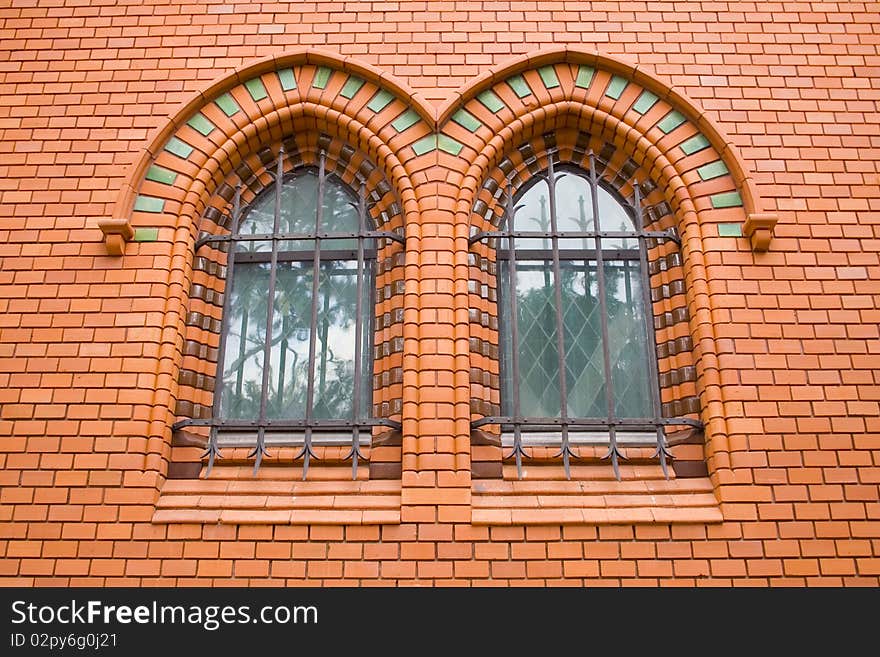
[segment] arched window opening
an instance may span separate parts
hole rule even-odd
[[[398,234],[373,227],[364,182],[356,192],[325,168],[325,155],[321,152],[317,167],[302,167],[284,175],[284,151],[279,152],[273,183],[242,208],[241,188],[236,189],[232,203],[228,234],[203,236],[196,244],[196,250],[209,243],[226,250],[226,288],[211,419],[187,419],[174,426],[209,426],[207,475],[224,447],[251,446],[255,474],[271,445],[300,447],[294,461],[302,459],[304,480],[318,440],[327,444],[352,443],[346,459],[352,461],[352,477],[356,479],[363,441],[369,439],[375,425],[400,429],[399,423],[372,416],[372,385],[375,263],[380,240],[404,241]]]
[[[674,231],[650,231],[642,214],[639,184],[634,184],[632,204],[598,181],[593,155],[589,156],[589,171],[573,165],[550,165],[516,190],[508,186],[505,211],[498,230],[475,233],[470,241],[497,238],[501,415],[474,420],[473,426],[499,425],[512,450],[506,457],[515,459],[520,479],[527,445],[557,444],[568,479],[577,444],[603,444],[618,479],[622,444],[656,444],[655,454],[665,474],[670,456],[663,428],[670,425],[700,426],[694,419],[663,417],[648,263],[649,242],[679,240]]]

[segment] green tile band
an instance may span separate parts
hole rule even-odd
[[[438,146],[440,150],[455,156],[459,155],[464,145],[446,135],[440,134],[438,137]]]
[[[241,110],[233,98],[230,93],[225,93],[216,99],[215,103],[223,112],[227,117],[231,117]]]
[[[297,85],[294,73],[292,69],[282,69],[277,72],[280,84],[283,91],[288,91],[296,89]]]
[[[430,152],[436,149],[438,142],[436,134],[431,134],[415,142],[412,146],[413,150],[417,156],[420,156]]]
[[[595,71],[592,67],[579,66],[577,76],[575,82],[576,87],[587,89],[591,85]]]
[[[738,223],[722,223],[718,225],[718,233],[719,237],[742,237],[742,224]]]
[[[382,111],[394,98],[392,94],[386,90],[380,89],[366,106],[375,113]]]
[[[557,74],[553,66],[547,66],[539,68],[538,72],[546,88],[549,89],[555,88],[560,86]]]
[[[525,97],[531,94],[531,90],[522,75],[516,75],[507,79],[507,83],[519,98]]]
[[[361,88],[364,84],[364,80],[354,76],[350,76],[345,83],[340,91],[340,95],[350,100]]]
[[[473,133],[482,126],[481,122],[464,109],[460,109],[451,117],[453,121],[467,130]]]
[[[710,198],[713,208],[718,209],[742,206],[742,200],[738,191],[719,193],[711,196]]]
[[[259,77],[245,81],[245,86],[249,94],[255,102],[266,98],[268,94],[262,81]]]
[[[402,132],[418,122],[420,118],[417,112],[411,109],[409,109],[395,119],[392,123],[392,127],[398,132]]]
[[[685,141],[680,145],[682,150],[685,154],[690,155],[706,148],[710,145],[705,136],[701,134],[697,134]]]
[[[615,100],[619,99],[628,83],[627,79],[620,76],[613,76],[610,81],[606,90],[605,95]]]
[[[175,172],[152,163],[145,176],[145,179],[167,185],[171,185],[175,182],[177,175]]]
[[[729,170],[723,161],[718,160],[716,161],[702,166],[697,169],[698,176],[704,181],[716,178],[729,173]]]
[[[134,234],[133,241],[138,242],[154,242],[158,240],[158,228],[136,228]]]
[[[478,95],[477,98],[481,104],[482,104],[493,114],[498,112],[506,106],[497,95],[491,90],[486,90]]]
[[[204,136],[208,136],[216,127],[201,113],[198,113],[186,122],[188,125],[200,133]]]
[[[330,68],[326,67],[319,67],[316,71],[312,84],[313,88],[325,89],[332,72]]]
[[[656,103],[658,101],[658,97],[648,90],[644,90],[633,106],[634,111],[642,115],[649,111]]]
[[[681,125],[687,120],[682,114],[677,111],[672,111],[663,118],[657,125],[660,130],[665,134],[668,134]]]
[[[138,195],[135,200],[134,209],[136,211],[154,213],[163,213],[165,200],[160,198],[142,195]]]
[[[163,149],[183,159],[187,159],[193,151],[193,147],[176,137],[171,137]]]

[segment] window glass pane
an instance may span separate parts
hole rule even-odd
[[[306,408],[312,288],[312,261],[278,262],[272,337],[267,415],[270,419],[294,418],[304,418]]]
[[[619,232],[635,231],[635,227],[631,218],[619,201],[606,189],[600,187],[598,197],[600,225],[600,231]],[[602,249],[638,249],[638,244],[636,238],[602,238]]]
[[[596,261],[568,260],[560,263],[562,282],[562,300],[566,356],[565,360],[568,408],[568,414],[572,417],[607,417],[607,406],[602,343],[601,310],[598,293]]]
[[[559,417],[560,405],[554,288],[552,265],[550,261],[524,261],[517,263],[517,325],[519,333],[519,385],[521,412],[525,417]],[[512,377],[508,371],[508,380]]]
[[[357,272],[357,263],[350,261],[321,262],[321,273],[318,302],[314,405],[313,418],[318,419],[348,419],[352,418],[354,385],[354,351]],[[304,419],[306,409],[312,292],[312,261],[278,262],[272,332],[267,415],[269,419]],[[259,415],[264,350],[269,264],[239,264],[235,270],[227,337],[221,410],[223,417],[235,419],[256,419]],[[369,416],[371,399],[370,298],[372,283],[368,266],[364,284],[363,325],[361,416]]]
[[[512,415],[514,392],[518,390],[523,417],[557,417],[561,416],[556,311],[551,238],[517,238],[516,318],[511,316],[507,260],[500,261],[499,304],[501,343],[502,406],[504,414]],[[609,415],[602,338],[601,318],[595,238],[563,238],[559,239],[561,308],[568,416],[601,418]],[[601,239],[605,260],[604,269],[609,350],[613,388],[611,395],[616,418],[650,418],[653,414],[651,390],[655,376],[648,369],[648,342],[640,265],[634,254],[614,255],[610,251],[637,251],[638,239],[617,237]],[[595,229],[588,175],[563,169],[556,182],[557,225],[561,231],[591,232]],[[516,200],[515,230],[550,231],[549,186],[540,179]],[[636,228],[628,212],[613,193],[598,188],[599,230],[610,232],[633,232]],[[511,345],[510,328],[515,320],[519,333],[519,345]],[[517,378],[511,370],[514,347],[520,360]]]
[[[653,413],[650,388],[652,377],[648,372],[648,350],[640,266],[638,261],[610,261],[605,263],[605,275],[607,299],[610,351],[616,415],[621,418],[652,417]]]
[[[556,192],[557,226],[560,231],[575,231],[579,232],[594,231],[591,192],[588,180],[578,175],[568,172],[557,174]]]
[[[316,419],[352,418],[355,368],[355,340],[357,277],[357,263],[352,261],[346,262],[322,262],[318,305],[314,408],[313,415]],[[362,369],[361,382],[364,387],[368,386],[371,375],[362,358]],[[368,332],[371,324],[367,321],[363,331]],[[370,283],[365,287],[365,296],[369,295]],[[364,407],[363,398],[361,403],[362,415]]]
[[[607,417],[607,410],[600,311],[596,261],[562,260],[560,264],[563,314],[568,415],[572,417]],[[559,417],[560,409],[555,305],[551,262],[524,261],[517,263],[517,304],[520,370],[519,383],[521,411],[525,417]],[[645,321],[638,261],[611,261],[605,263],[606,303],[608,314],[608,332],[614,394],[615,416],[622,418],[646,418],[652,416]],[[513,414],[513,375],[511,369],[510,304],[506,303],[508,267],[506,262],[501,262],[502,280],[502,380],[504,413]]]
[[[531,187],[516,201],[515,207],[519,208],[515,211],[514,230],[521,231],[540,231],[545,232],[550,230],[549,188],[545,180],[540,180]],[[551,249],[551,240],[547,238],[517,238],[515,242],[518,249]]]
[[[281,197],[280,232],[315,234],[316,206],[318,194],[318,176],[315,170],[304,170],[291,177],[286,178],[282,185]],[[356,202],[354,195],[335,176],[327,175],[325,179],[322,228],[320,232],[356,232],[358,228],[357,210],[351,204]],[[248,211],[241,228],[241,234],[272,234],[274,227],[275,193],[273,188],[259,196]],[[279,251],[313,250],[313,240],[287,240],[279,244]],[[336,240],[346,248],[356,248],[356,239]],[[240,243],[237,250],[244,250],[246,243]]]
[[[239,264],[235,268],[226,321],[226,334],[223,380],[220,411],[222,417],[232,419],[256,419],[259,414],[264,353],[269,273],[269,264]]]

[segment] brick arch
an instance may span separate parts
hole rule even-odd
[[[166,265],[169,290],[163,309],[163,330],[160,345],[144,468],[164,475],[170,455],[169,427],[174,420],[194,255],[193,248],[200,219],[221,186],[237,178],[241,166],[256,157],[267,144],[278,144],[293,133],[326,134],[357,150],[373,162],[399,201],[403,224],[417,222],[419,209],[407,167],[394,153],[433,132],[433,122],[419,96],[370,67],[312,50],[263,60],[222,79],[198,95],[171,118],[142,152],[119,194],[112,218],[100,224],[110,249],[124,250],[124,241],[134,236],[132,225],[155,227],[172,243]]]
[[[359,123],[369,132],[388,142],[395,150],[423,137],[433,130],[434,119],[420,95],[392,77],[367,64],[318,50],[310,49],[280,56],[264,58],[220,78],[203,91],[197,93],[166,121],[139,154],[118,193],[112,216],[117,221],[130,220],[144,181],[151,179],[151,168],[162,152],[185,153],[184,161],[169,174],[153,171],[153,177],[168,179],[174,174],[192,177],[193,167],[211,157],[218,147],[216,135],[230,135],[282,109],[309,103]],[[169,184],[184,187],[175,180]]]
[[[466,145],[458,156],[474,164],[479,153],[491,157],[486,148],[497,143],[496,137],[528,128],[531,122],[541,123],[541,113],[552,106],[568,102],[595,109],[642,135],[667,154],[687,185],[713,179],[718,194],[726,194],[709,202],[725,207],[743,207],[747,233],[756,233],[753,242],[758,250],[766,249],[776,217],[765,214],[757,188],[739,152],[726,135],[683,92],[635,66],[606,55],[567,48],[548,50],[515,59],[488,71],[472,81],[438,112],[438,126],[447,139]],[[725,179],[726,189],[716,183]],[[466,179],[464,187],[474,184]]]
[[[728,434],[712,317],[711,296],[703,244],[713,223],[740,222],[754,230],[752,241],[768,238],[776,218],[761,214],[759,200],[732,147],[719,143],[720,133],[707,130],[708,122],[699,114],[697,120],[688,119],[698,111],[691,106],[688,115],[676,108],[684,98],[669,88],[661,98],[662,83],[646,83],[647,75],[615,62],[611,67],[607,59],[565,51],[525,60],[486,76],[441,113],[441,128],[447,138],[465,144],[458,154],[463,175],[455,207],[456,225],[471,226],[474,205],[491,174],[517,148],[558,130],[573,129],[589,135],[588,141],[610,144],[636,165],[627,177],[656,184],[672,211],[682,239],[689,325],[696,351],[698,390],[707,431],[708,461],[717,482],[725,479],[729,470]]]

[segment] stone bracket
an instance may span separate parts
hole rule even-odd
[[[107,219],[99,222],[98,226],[101,230],[103,234],[106,247],[109,255],[116,256],[122,256],[124,252],[125,243],[133,239],[135,232],[129,220],[125,219]]]
[[[778,216],[773,214],[752,213],[748,215],[743,227],[744,235],[750,239],[752,247],[755,251],[763,252],[768,250],[773,236],[773,230],[778,220]]]

